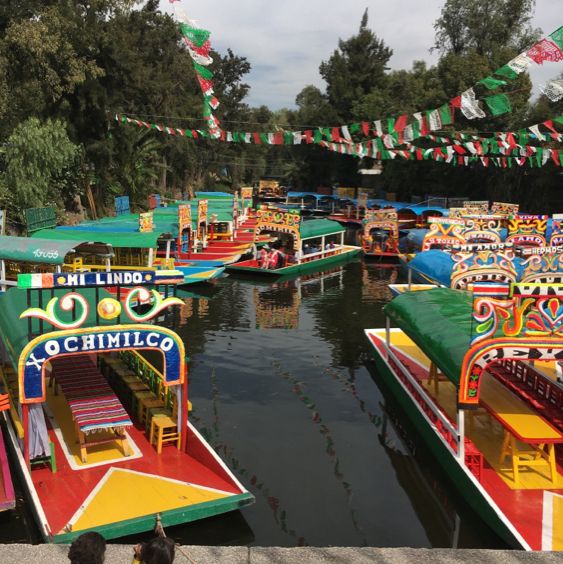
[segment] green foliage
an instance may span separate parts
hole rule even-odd
[[[435,48],[442,53],[452,53],[459,55],[473,51],[480,55],[490,58],[494,57],[495,52],[502,46],[507,46],[519,52],[532,43],[537,35],[537,31],[531,29],[530,24],[536,0],[497,0],[490,2],[479,0],[446,0],[442,9],[440,18],[435,22],[436,36]]]
[[[59,120],[48,120],[43,123],[36,118],[30,118],[16,127],[8,139],[4,151],[5,170],[3,174],[3,181],[11,193],[11,200],[5,203],[15,205],[22,209],[29,207],[40,207],[48,202],[59,201],[62,195],[61,188],[66,183],[65,174],[76,164],[80,149],[69,140],[64,123]]]
[[[348,120],[351,116],[351,107],[356,100],[367,94],[384,83],[387,64],[392,55],[393,51],[367,27],[368,21],[367,8],[362,19],[358,34],[345,41],[340,40],[338,49],[334,51],[328,61],[320,63],[320,74],[327,84],[327,92],[329,101],[341,120]]]

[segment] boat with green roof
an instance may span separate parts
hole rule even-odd
[[[258,210],[255,231],[256,236],[268,234],[274,242],[270,245],[263,246],[254,258],[227,266],[227,272],[251,275],[280,276],[298,274],[331,267],[355,259],[361,251],[360,247],[348,245],[344,243],[346,229],[336,222],[326,219],[316,219],[304,220],[298,212],[289,211],[269,210]]]
[[[559,445],[563,444],[563,387],[558,380],[559,361],[563,356],[563,285],[528,283],[474,283],[472,291],[438,288],[399,295],[384,308],[387,319],[386,328],[365,330],[380,377],[390,389],[412,420],[429,450],[446,471],[454,486],[483,520],[510,545],[528,550],[563,550],[563,473]]]

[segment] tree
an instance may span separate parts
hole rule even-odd
[[[8,139],[4,151],[5,171],[3,175],[5,184],[11,192],[12,200],[7,203],[22,209],[30,207],[40,207],[49,202],[59,202],[62,196],[61,186],[64,181],[64,171],[77,165],[80,149],[69,140],[63,121],[57,120],[48,120],[42,122],[36,118],[30,118],[16,127]]]
[[[367,8],[362,18],[358,34],[345,41],[340,40],[338,49],[334,51],[328,61],[320,63],[320,74],[327,84],[327,91],[329,102],[336,111],[340,120],[347,121],[351,116],[351,108],[356,101],[373,90],[384,86],[385,80],[385,71],[388,70],[387,64],[392,55],[393,51],[368,28],[368,13]]]
[[[537,35],[537,31],[531,28],[530,23],[535,5],[535,0],[496,0],[492,3],[481,0],[446,0],[439,18],[434,25],[436,32],[435,48],[442,53],[452,53],[459,55],[473,51],[490,59],[494,58],[495,52],[501,47],[508,47],[520,53],[525,47],[531,44]]]

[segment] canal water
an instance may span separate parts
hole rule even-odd
[[[168,529],[168,534],[183,544],[282,546],[472,547],[495,548],[504,546],[463,502],[438,465],[430,457],[402,411],[379,380],[362,330],[384,325],[382,308],[391,298],[387,285],[399,278],[396,269],[358,261],[330,271],[276,283],[227,277],[196,296],[186,298],[180,316],[180,331],[190,356],[190,398],[193,404],[192,421],[246,487],[256,496],[256,503],[242,511]],[[33,542],[39,539],[21,493],[17,512],[0,516],[0,542]],[[139,542],[137,537],[118,542]]]

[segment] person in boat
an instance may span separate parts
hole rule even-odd
[[[69,549],[68,557],[72,564],[103,564],[105,558],[106,542],[103,536],[96,532],[92,531],[81,535],[73,541]]]
[[[284,256],[281,252],[277,244],[272,250],[269,256],[268,265],[268,269],[275,269],[279,268],[282,263]]]
[[[392,236],[389,236],[385,243],[385,251],[388,252],[397,253],[398,251],[398,247],[396,238]]]
[[[174,561],[175,551],[175,544],[173,540],[167,537],[159,536],[149,542],[139,544],[134,547],[134,564],[170,564]]]
[[[268,268],[269,256],[269,247],[265,244],[261,249],[259,254],[258,257],[259,263],[261,268],[265,269]]]

